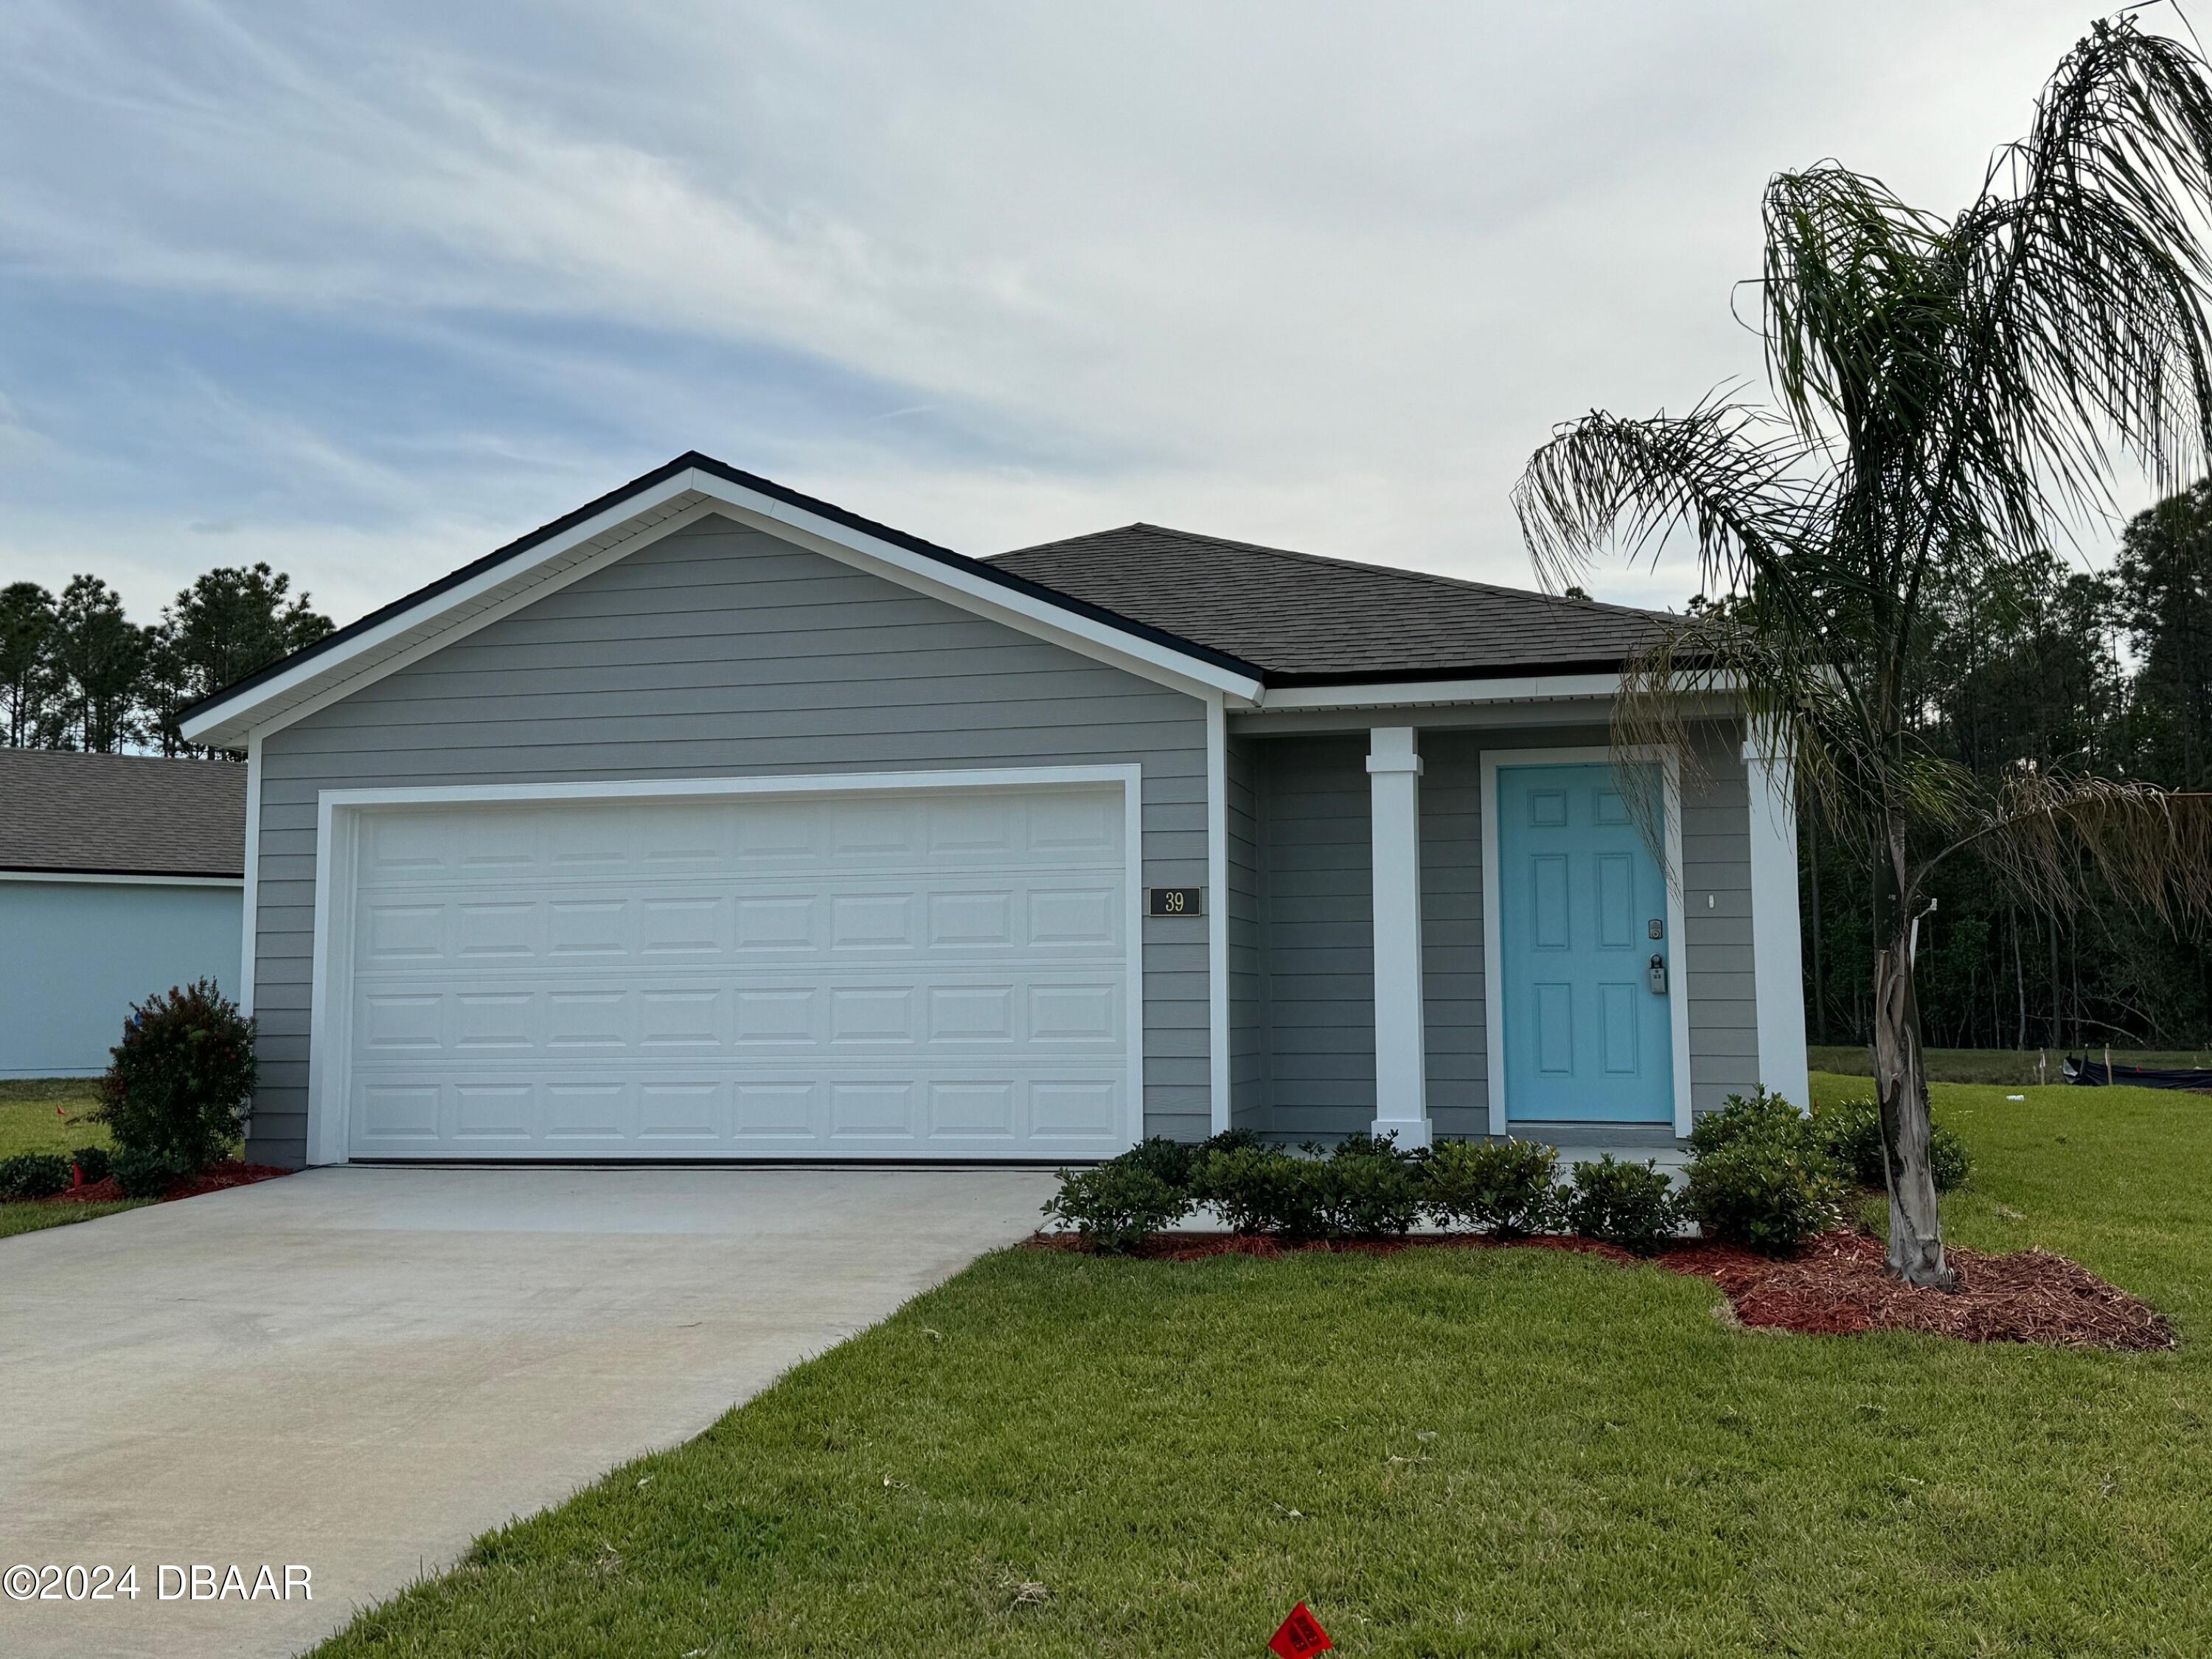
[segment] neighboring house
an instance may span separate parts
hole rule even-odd
[[[0,748],[0,1078],[76,1077],[104,1072],[131,1004],[206,976],[233,994],[241,969],[246,768],[230,763]]]
[[[379,1158],[1089,1159],[1155,1133],[1191,1139],[1235,1124],[1293,1140],[1364,1129],[1670,1146],[1698,1111],[1761,1080],[1802,1102],[1805,1083],[1793,820],[1779,784],[1723,708],[1695,745],[1616,778],[1606,745],[1620,663],[1660,624],[1652,614],[1134,526],[976,561],[694,454],[684,456],[212,696],[185,716],[191,740],[247,750],[252,802],[246,862],[258,942],[247,964],[264,1061],[250,1155],[295,1164]],[[1624,793],[1646,779],[1667,791],[1669,884]]]

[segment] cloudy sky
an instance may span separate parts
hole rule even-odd
[[[143,618],[208,566],[269,558],[343,621],[690,447],[979,554],[1140,519],[1278,544],[1522,583],[1529,574],[1505,499],[1522,462],[1553,422],[1594,405],[1646,412],[1758,371],[1757,344],[1730,316],[1731,285],[1757,270],[1759,188],[1769,173],[1832,155],[1945,211],[1972,194],[1991,146],[2024,129],[2034,91],[2091,15],[2095,0],[1639,0],[1065,4],[648,3],[83,5],[80,0],[4,0],[0,17],[0,580],[101,572]],[[1680,570],[1605,573],[1601,594],[1679,604],[1691,580]]]

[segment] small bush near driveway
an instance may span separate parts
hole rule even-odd
[[[125,1147],[113,1157],[111,1171],[124,1197],[134,1199],[158,1199],[164,1196],[186,1172],[173,1155],[162,1151]]]
[[[1193,1200],[1145,1162],[1116,1160],[1085,1171],[1060,1171],[1061,1189],[1044,1207],[1044,1213],[1076,1231],[1088,1247],[1103,1254],[1123,1254],[1139,1249],[1153,1234],[1172,1225],[1188,1212]]]
[[[166,1159],[179,1175],[207,1168],[229,1154],[242,1134],[256,1078],[253,1024],[208,979],[187,988],[172,989],[133,1008],[100,1087],[100,1117],[109,1125],[120,1150]]]
[[[70,1159],[57,1154],[33,1153],[18,1155],[0,1162],[0,1202],[44,1199],[67,1188],[72,1184],[73,1175]]]

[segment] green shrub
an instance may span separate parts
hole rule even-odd
[[[1877,1102],[1863,1097],[1817,1108],[1812,1121],[1814,1134],[1844,1178],[1864,1188],[1886,1188],[1886,1153]],[[1937,1192],[1949,1192],[1966,1184],[1971,1175],[1971,1158],[1957,1136],[1940,1123],[1931,1123],[1929,1152],[1932,1177]]]
[[[1693,1156],[1709,1155],[1739,1139],[1748,1137],[1795,1141],[1806,1136],[1809,1120],[1785,1098],[1760,1086],[1750,1096],[1729,1094],[1720,1109],[1697,1118],[1688,1139]]]
[[[1076,1231],[1090,1249],[1102,1253],[1123,1254],[1139,1249],[1150,1237],[1179,1221],[1191,1209],[1188,1195],[1140,1163],[1115,1160],[1089,1170],[1060,1170],[1060,1190],[1043,1206],[1043,1213]]]
[[[48,1197],[69,1188],[72,1183],[72,1172],[69,1159],[56,1154],[29,1153],[15,1156],[0,1162],[0,1200],[28,1200]]]
[[[221,1160],[234,1148],[243,1131],[256,1077],[253,1024],[219,992],[213,980],[204,980],[188,988],[172,989],[133,1008],[100,1087],[101,1106],[95,1115],[110,1126],[119,1150],[163,1156],[181,1173],[192,1173]]]
[[[1197,1145],[1152,1135],[1109,1161],[1113,1166],[1144,1170],[1176,1191],[1187,1192],[1190,1185],[1194,1159],[1200,1149]]]
[[[94,1145],[74,1149],[69,1155],[70,1160],[75,1164],[87,1184],[95,1183],[107,1177],[112,1170],[112,1158],[106,1149]]]
[[[1419,1221],[1421,1195],[1413,1159],[1397,1151],[1394,1139],[1358,1134],[1346,1138],[1324,1160],[1309,1165],[1309,1179],[1320,1188],[1321,1230],[1326,1236],[1368,1238],[1404,1235]]]
[[[1620,1246],[1638,1255],[1652,1255],[1677,1231],[1680,1212],[1669,1178],[1651,1160],[1642,1165],[1616,1161],[1609,1153],[1594,1163],[1577,1163],[1572,1169],[1572,1185],[1565,1201],[1566,1218],[1575,1233]]]
[[[1259,1148],[1265,1145],[1259,1135],[1249,1129],[1231,1128],[1212,1136],[1190,1149],[1187,1188],[1195,1194],[1203,1185],[1205,1165],[1209,1158],[1219,1152]]]
[[[165,1197],[170,1189],[187,1172],[172,1154],[161,1151],[125,1147],[116,1152],[112,1161],[112,1172],[124,1196],[134,1199],[157,1199]]]
[[[1297,1241],[1320,1237],[1327,1231],[1325,1164],[1266,1146],[1241,1146],[1211,1153],[1199,1167],[1194,1196],[1217,1207],[1230,1231],[1240,1234],[1271,1235]]]
[[[1687,1173],[1681,1206],[1699,1224],[1704,1235],[1772,1255],[1791,1254],[1809,1237],[1840,1224],[1845,1186],[1817,1143],[1802,1131],[1763,1131],[1727,1140],[1716,1150],[1694,1154]]]
[[[1423,1162],[1421,1173],[1425,1207],[1439,1225],[1486,1231],[1499,1237],[1522,1237],[1552,1231],[1558,1223],[1559,1200],[1556,1149],[1537,1143],[1510,1139],[1492,1143],[1467,1141],[1445,1143],[1434,1148]]]

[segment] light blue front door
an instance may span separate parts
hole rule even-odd
[[[1595,763],[1501,766],[1497,772],[1500,959],[1506,1115],[1509,1121],[1663,1122],[1674,1117],[1670,998],[1682,994],[1673,975],[1677,954],[1668,933],[1666,884],[1621,788],[1656,787],[1653,769]],[[1657,954],[1666,965],[1663,988],[1655,988],[1650,964]]]

